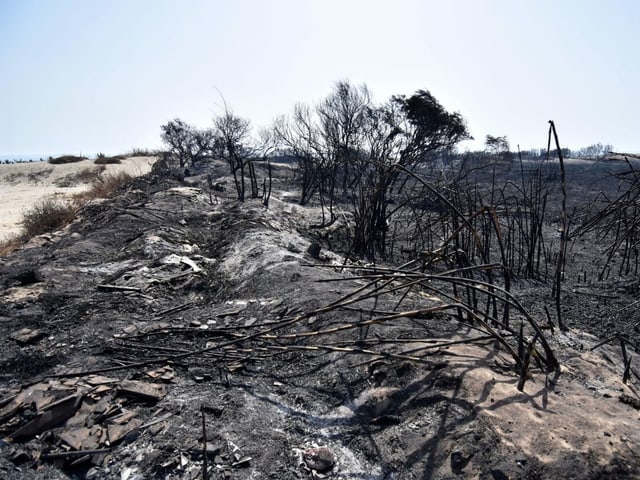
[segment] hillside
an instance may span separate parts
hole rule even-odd
[[[4,286],[0,312],[0,422],[0,478],[89,478],[93,479],[198,478],[223,479],[285,479],[308,478],[374,479],[505,478],[640,478],[637,376],[622,384],[623,364],[618,343],[599,346],[598,329],[590,327],[580,293],[568,298],[568,332],[545,328],[544,335],[560,366],[555,370],[545,368],[549,353],[530,348],[531,367],[524,379],[515,367],[512,351],[519,348],[513,333],[460,314],[445,297],[427,288],[440,279],[420,271],[347,259],[341,238],[348,233],[348,214],[326,229],[313,228],[322,216],[318,205],[297,205],[292,172],[288,165],[274,165],[273,191],[267,209],[260,198],[237,203],[225,164],[214,161],[207,170],[195,170],[186,177],[168,174],[158,165],[107,201],[85,205],[78,220],[60,232],[36,237],[0,263],[0,280]],[[522,280],[514,289],[528,307],[546,286]],[[605,310],[608,290],[595,300]],[[408,278],[419,280],[418,287],[407,287]],[[620,304],[632,301],[634,293],[626,293]]]

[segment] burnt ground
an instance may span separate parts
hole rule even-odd
[[[340,222],[323,232],[309,226],[320,222],[318,208],[298,206],[290,194],[292,173],[286,166],[276,167],[269,209],[258,199],[239,204],[232,199],[233,187],[222,164],[213,164],[211,173],[227,190],[210,190],[205,175],[181,178],[156,172],[136,180],[112,199],[86,206],[79,220],[62,231],[36,238],[0,263],[0,282],[4,286],[0,313],[0,478],[203,478],[205,466],[210,479],[285,479],[308,478],[385,479],[474,478],[640,478],[640,463],[636,458],[638,413],[634,408],[636,376],[624,387],[617,344],[585,354],[602,339],[620,331],[637,343],[635,302],[638,284],[632,277],[596,279],[602,247],[594,236],[571,244],[562,301],[569,333],[547,333],[563,369],[561,375],[537,371],[523,395],[516,388],[518,378],[504,349],[470,325],[444,312],[399,316],[392,321],[366,322],[370,318],[397,310],[399,298],[391,294],[346,304],[352,293],[365,288],[359,269],[344,269]],[[545,305],[551,309],[550,284],[542,280],[516,280],[515,290],[525,307],[543,320]],[[596,401],[613,423],[587,424],[559,411],[579,390],[581,402]],[[426,309],[438,301],[411,291],[402,300],[402,311]],[[523,407],[512,419],[493,417],[503,407]],[[538,440],[557,432],[567,448]],[[477,339],[457,347],[446,342]],[[578,441],[572,431],[586,429]]]

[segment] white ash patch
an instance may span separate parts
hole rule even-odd
[[[313,219],[320,215],[319,208],[307,208],[273,199],[268,209],[260,209],[250,208],[249,213],[257,220],[253,223],[264,228],[247,232],[231,246],[229,250],[224,256],[225,260],[220,265],[220,270],[232,281],[241,283],[252,277],[256,272],[278,268],[292,263],[296,264],[311,263],[318,261],[338,265],[344,264],[344,258],[332,252],[322,250],[316,260],[307,254],[309,247],[313,242],[303,237],[297,232],[299,228],[303,228]]]
[[[143,238],[133,241],[128,248],[135,250],[141,247],[144,255],[148,258],[155,258],[169,254],[193,254],[199,252],[199,246],[186,243],[175,243],[167,240],[158,234],[154,233],[148,233]]]
[[[220,266],[220,270],[231,280],[237,282],[242,282],[252,277],[256,272],[282,266],[284,264],[291,262],[300,263],[304,258],[302,254],[293,252],[286,248],[288,244],[301,241],[299,237],[290,233],[284,233],[264,231],[248,232],[244,237],[233,245]]]

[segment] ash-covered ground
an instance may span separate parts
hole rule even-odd
[[[136,180],[112,199],[86,206],[79,220],[62,231],[39,237],[1,260],[0,279],[4,287],[0,307],[0,478],[120,479],[167,478],[251,479],[640,478],[637,377],[623,385],[623,364],[617,343],[592,350],[612,327],[599,317],[633,303],[633,282],[586,283],[576,274],[565,292],[567,332],[544,330],[561,366],[559,371],[545,372],[533,363],[523,391],[517,389],[519,378],[508,349],[472,322],[461,322],[459,316],[438,308],[443,299],[415,288],[401,291],[368,280],[372,266],[344,258],[347,214],[327,229],[310,228],[321,219],[317,206],[298,206],[292,193],[292,172],[286,165],[274,166],[273,191],[267,208],[261,199],[235,202],[233,184],[223,163],[213,163],[208,171],[181,179],[157,170]],[[527,308],[541,316],[549,293],[546,284],[520,281],[513,290]],[[590,262],[588,243],[569,250],[574,262]]]

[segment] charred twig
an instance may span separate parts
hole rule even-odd
[[[621,348],[623,368],[623,383],[626,384],[630,378],[632,372],[631,368],[631,364],[632,356],[628,354],[626,344],[629,343],[637,349],[637,346],[627,340],[624,336],[619,333],[613,335],[598,343],[590,349],[593,351],[617,339]]]
[[[108,453],[112,450],[109,448],[103,448],[105,449],[82,450],[76,450],[57,452],[43,453],[40,458],[43,460],[64,460],[73,458],[80,457],[87,455],[96,455],[101,454]]]
[[[141,288],[137,287],[124,286],[108,284],[101,284],[96,287],[100,290],[109,291],[118,291],[135,292],[142,293],[143,291]]]
[[[554,290],[558,326],[560,330],[567,330],[562,320],[561,299],[561,286],[564,274],[565,261],[568,233],[567,209],[566,204],[567,198],[565,172],[564,162],[561,148],[560,147],[557,133],[554,122],[549,120],[549,134],[547,155],[549,155],[551,140],[551,134],[553,134],[558,154],[560,167],[561,179],[562,206],[561,213],[560,244],[556,266]]]
[[[494,340],[494,337],[490,335],[484,335],[482,336],[452,341],[443,341],[438,339],[420,338],[416,339],[410,338],[394,338],[390,339],[386,338],[380,338],[375,340],[355,341],[349,341],[339,342],[334,345],[338,346],[345,346],[347,345],[368,343],[375,344],[394,344],[417,343],[427,344],[420,347],[415,350],[437,349],[462,344],[468,344],[490,340]]]
[[[433,362],[425,360],[419,357],[414,356],[381,351],[349,347],[340,347],[325,345],[311,345],[307,346],[301,345],[290,345],[284,346],[270,345],[264,348],[275,350],[290,351],[300,350],[309,351],[319,351],[323,350],[327,351],[354,354],[356,353],[400,360],[411,361],[419,363],[432,365]]]
[[[523,391],[525,383],[528,377],[529,373],[529,367],[530,359],[532,354],[535,350],[535,344],[539,333],[536,333],[533,339],[529,344],[528,347],[524,353],[522,360],[519,382],[517,387],[519,391]]]
[[[160,317],[165,315],[174,313],[188,309],[194,306],[194,302],[188,302],[186,303],[178,306],[172,307],[157,313],[153,316],[157,317]]]
[[[206,424],[205,409],[203,405],[201,405],[202,426],[203,438],[203,480],[208,480],[209,476],[208,475],[208,467],[207,444],[207,435]]]
[[[413,270],[409,271],[403,271],[391,268],[369,267],[360,267],[360,269],[371,272],[369,285],[374,285],[376,276],[374,272],[378,272],[378,277],[403,283],[402,287],[394,286],[378,294],[395,291],[418,283],[423,289],[433,291],[442,302],[450,301],[444,305],[438,305],[434,311],[451,308],[453,304],[460,312],[464,312],[480,324],[484,330],[492,335],[509,350],[518,365],[522,361],[509,344],[494,329],[490,327],[486,320],[498,324],[497,318],[492,317],[486,312],[480,312],[473,304],[461,302],[454,293],[453,295],[447,293],[437,286],[437,282],[442,282],[453,286],[458,285],[468,288],[477,294],[486,295],[488,299],[498,300],[505,305],[509,305],[523,315],[536,334],[536,339],[543,347],[545,354],[545,362],[549,370],[557,370],[559,365],[538,324],[517,300],[517,299],[503,288],[492,283],[465,277],[453,276],[460,271],[471,271],[466,268],[449,270],[441,274],[428,274]],[[369,297],[369,293],[365,293],[355,299],[355,301]],[[359,288],[359,292],[365,292],[367,285]],[[488,265],[489,269],[494,265]],[[354,303],[353,299],[348,303]]]

